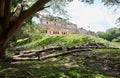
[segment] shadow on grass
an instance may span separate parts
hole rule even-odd
[[[21,64],[14,66],[16,65],[11,66],[13,65],[9,65],[7,68],[6,65],[4,69],[4,65],[1,71],[0,69],[0,78],[96,78],[98,76],[101,78],[105,78],[105,77],[99,74],[97,74],[85,69],[80,69],[77,67],[67,67],[62,65],[56,64],[51,65],[49,64],[39,64],[41,63],[37,64],[36,62],[36,65],[31,64],[31,65],[30,67],[30,62],[28,66],[28,64]]]
[[[82,53],[77,53],[73,54],[73,55],[56,58],[49,59],[42,61],[26,61],[18,62],[14,63],[0,62],[0,78],[120,78],[120,60],[119,53],[117,54],[102,53],[93,53],[86,52]],[[70,66],[66,66],[65,64],[69,64],[72,63],[76,63]],[[74,66],[77,64],[79,66]]]
[[[85,68],[94,72],[99,73],[106,76],[112,78],[110,77],[115,78],[120,78],[120,53],[113,53],[115,54],[108,52],[110,53],[105,53],[101,52],[103,53],[96,52],[98,53],[95,52],[93,53],[89,52],[91,53],[76,54],[74,55],[74,59],[75,59],[78,65],[80,65],[81,68],[81,65],[85,67]]]

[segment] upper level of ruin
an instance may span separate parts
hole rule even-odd
[[[77,25],[67,21],[68,22],[64,21],[65,22],[61,21],[63,22],[56,20],[50,20],[46,18],[41,18],[40,22],[41,22],[42,25],[47,26],[52,26],[66,29],[77,29]]]
[[[78,28],[77,25],[70,22],[65,19],[64,19],[60,17],[56,17],[52,18],[54,17],[50,18],[46,17],[48,18],[44,17],[42,17],[40,20],[40,22],[42,26],[42,28],[43,28],[47,29],[46,33],[51,34],[88,34],[88,31],[87,30],[82,28]]]

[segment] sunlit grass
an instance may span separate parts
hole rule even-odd
[[[43,47],[54,45],[60,45],[64,47],[71,46],[80,45],[84,44],[88,42],[96,42],[103,43],[107,45],[109,45],[115,47],[119,47],[119,45],[115,43],[112,43],[106,40],[99,38],[94,37],[94,36],[82,34],[73,34],[69,35],[46,35],[39,39],[37,39],[31,42],[26,44],[27,45],[23,45],[27,48],[32,49]]]

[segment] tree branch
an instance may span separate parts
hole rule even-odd
[[[44,9],[45,4],[46,4],[50,1],[52,0],[39,0],[33,4],[28,10],[21,12],[19,16],[16,21],[15,21],[13,26],[9,28],[11,29],[8,30],[8,35],[7,36],[9,41],[10,37],[12,37],[16,31],[22,27],[22,25],[26,19],[27,19],[37,12]]]
[[[49,2],[50,1],[52,0],[39,0],[34,4],[32,5],[34,6],[32,6],[27,10],[21,13],[20,16],[24,21],[25,20],[37,12],[44,9],[45,4]],[[22,16],[23,17],[21,17],[21,16]]]
[[[120,1],[116,0],[115,1],[115,2],[120,3]]]
[[[10,13],[11,9],[11,1],[13,0],[5,0],[5,4],[4,13],[4,21],[3,30],[6,30],[8,28],[10,19],[10,15],[11,11]]]
[[[23,0],[21,0],[21,7],[20,14],[23,12],[24,4]]]
[[[90,48],[86,49],[78,49],[67,51],[62,53],[50,55],[42,57],[39,59],[37,60],[43,60],[51,58],[54,58],[52,57],[56,58],[60,56],[63,56],[71,54],[77,52],[83,52],[88,51],[92,51],[92,49],[88,49]]]
[[[13,56],[13,60],[19,61],[28,60],[38,60],[36,59],[41,60],[43,60],[52,58],[56,58],[60,56],[62,56],[69,55],[73,53],[80,52],[90,51],[93,50],[88,48],[86,49],[78,49],[67,51],[60,53],[56,54],[52,54],[45,56],[38,58],[40,57],[36,58],[22,58],[24,57],[21,58],[22,55],[19,55]],[[32,56],[32,55],[31,54],[31,56]],[[33,54],[33,56],[34,56],[34,55]],[[38,54],[38,56],[39,56],[39,55]]]
[[[19,2],[16,7],[14,9],[13,15],[12,16],[16,15],[16,13],[19,9],[20,11],[21,5]]]

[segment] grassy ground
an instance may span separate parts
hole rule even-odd
[[[65,56],[61,56],[57,58],[53,58],[45,60],[39,61],[26,61],[10,62],[12,63],[6,62],[0,62],[0,78],[120,78],[120,49],[95,49],[95,50],[87,52],[76,53],[69,55]]]
[[[66,47],[71,46],[84,44],[88,42],[98,42],[103,43],[107,45],[111,45],[115,47],[119,47],[116,43],[112,43],[103,39],[94,37],[94,36],[82,34],[78,35],[80,34],[74,34],[70,35],[57,35],[43,36],[43,37],[39,39],[39,38],[29,43],[28,43],[25,45],[23,46],[29,49],[35,49],[36,48],[37,49],[43,47],[48,47],[52,45],[60,45],[64,47]]]
[[[70,55],[65,56],[61,56],[57,58],[53,58],[45,60],[37,61],[26,61],[8,62],[0,62],[0,78],[120,78],[120,49],[94,49],[93,51],[83,52],[78,53],[74,53]],[[75,34],[73,35],[59,35],[46,36],[39,38],[40,37],[33,39],[33,41],[28,43],[25,45],[23,46],[29,49],[37,49],[42,47],[48,47],[52,45],[60,45],[64,47],[65,49],[65,47],[84,44],[90,41],[95,42],[93,41],[97,42],[104,43],[104,44],[116,47],[120,47],[116,43],[112,43],[102,39],[87,35],[81,35]],[[22,40],[18,40],[17,44],[22,44],[24,43],[24,39],[20,39]],[[8,52],[8,56],[11,55],[15,54],[14,53]],[[25,40],[26,42],[26,39]]]

